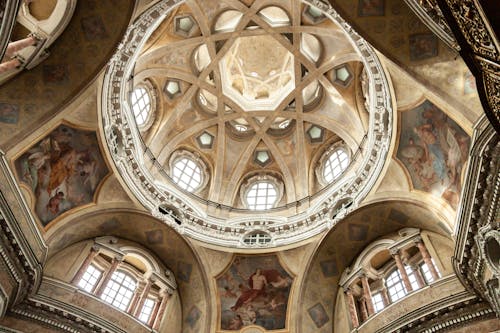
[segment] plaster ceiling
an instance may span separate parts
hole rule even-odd
[[[357,197],[356,204],[361,200],[360,192],[367,192],[383,162],[384,149],[374,147],[389,144],[392,113],[388,88],[374,53],[327,4],[319,8],[300,1],[282,1],[279,7],[268,1],[256,2],[249,6],[237,1],[220,2],[214,11],[211,3],[196,1],[183,4],[170,11],[144,43],[133,69],[133,85],[128,84],[129,90],[144,84],[149,85],[154,106],[150,127],[137,129],[134,125],[119,138],[128,136],[148,153],[139,158],[137,165],[152,183],[157,192],[174,194],[175,199],[169,203],[185,217],[202,214],[206,224],[206,214],[220,221],[228,219],[238,223],[235,227],[241,228],[243,219],[254,219],[249,209],[257,209],[259,216],[270,215],[291,227],[286,219],[294,217],[299,225],[306,226],[301,220],[321,209],[320,203],[330,197],[329,208],[344,197]],[[343,147],[350,164],[333,182],[327,182],[323,165],[335,147]],[[252,206],[249,199],[254,181],[271,183],[275,203]],[[199,166],[195,172],[196,186],[188,185],[189,180],[176,165],[181,159],[188,168],[197,168],[190,160]],[[154,198],[143,202],[156,216],[161,217],[154,201],[161,196],[154,194]],[[242,234],[256,230],[248,225],[236,232]],[[364,69],[372,61],[370,73]],[[183,205],[189,206],[190,213],[184,211]],[[224,231],[224,226],[209,227]],[[375,79],[381,82],[375,90]],[[263,211],[263,207],[276,209]]]

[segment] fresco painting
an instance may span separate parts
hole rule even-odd
[[[186,319],[186,321],[192,329],[193,328],[194,328],[198,320],[200,319],[201,315],[201,311],[195,306],[193,306],[188,313],[188,315]]]
[[[220,301],[221,329],[228,330],[239,330],[245,326],[256,325],[268,330],[281,329],[285,328],[289,294],[293,279],[284,269],[275,255],[257,256],[249,256],[237,255],[227,270],[217,278],[217,288]]]
[[[474,77],[470,71],[467,71],[464,76],[464,93],[465,95],[472,94],[477,92],[476,82]]]
[[[461,181],[462,168],[467,160],[470,138],[456,123],[429,101],[426,101],[417,107],[401,114],[401,135],[397,153],[397,157],[404,163],[410,174],[414,188],[432,193],[441,197],[449,202],[455,208],[457,207],[462,186]]]
[[[361,16],[384,16],[385,4],[385,0],[359,0],[358,7],[358,15]]]
[[[0,102],[0,122],[6,123],[9,124],[15,124],[18,122],[19,116],[19,106],[14,104]]]
[[[330,320],[322,304],[321,303],[317,303],[312,307],[308,309],[308,312],[311,318],[314,322],[318,329],[324,325]]]
[[[410,36],[410,42],[409,40],[410,48],[410,60],[415,61],[423,60],[428,59],[434,57],[438,55],[438,41],[436,36],[432,34],[414,34]]]
[[[20,179],[31,187],[35,197],[35,210],[38,217],[44,226],[64,212],[75,207],[86,204],[91,202],[98,186],[104,177],[108,173],[108,169],[100,152],[96,132],[77,130],[65,125],[61,125],[32,147],[20,157],[15,162],[18,175]]]

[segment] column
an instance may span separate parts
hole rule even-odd
[[[368,318],[368,314],[366,306],[366,300],[364,296],[360,298],[360,310],[361,314],[362,322],[365,322]]]
[[[399,254],[399,251],[395,252],[391,252],[391,254],[395,260],[396,261],[396,265],[400,273],[405,287],[408,293],[412,291],[413,291],[412,287],[410,282],[406,271]]]
[[[151,288],[152,282],[150,279],[148,279],[139,299],[135,307],[135,310],[133,316],[138,317],[141,311],[145,301],[146,300]]]
[[[368,313],[368,317],[375,313],[372,298],[367,276],[362,274],[361,279],[363,290],[363,292],[365,300]]]
[[[121,257],[117,257],[113,258],[112,264],[110,268],[106,273],[103,279],[96,292],[96,296],[100,297],[103,293],[107,285],[118,266],[122,261],[123,257],[119,256]]]
[[[350,313],[350,317],[353,328],[355,328],[359,327],[359,321],[355,303],[354,297],[351,290],[348,288],[345,292],[347,300],[349,313]]]
[[[414,265],[410,266],[416,278],[419,288],[423,288],[426,284],[418,266]]]
[[[5,55],[6,57],[11,58],[13,57],[15,53],[29,46],[35,45],[37,43],[37,39],[33,36],[29,36],[29,37],[17,41],[11,42],[9,43],[6,50]]]
[[[21,61],[19,59],[15,58],[15,59],[10,60],[0,64],[0,74],[7,72],[20,66],[21,65]]]
[[[167,291],[165,291],[163,296],[162,297],[161,303],[156,314],[156,316],[154,320],[153,329],[158,330],[159,330],[161,322],[163,318],[164,314],[168,301],[171,296]]]
[[[388,295],[387,288],[384,286],[381,290],[381,294],[383,299],[384,305],[384,307],[387,307],[391,303]]]
[[[438,280],[439,279],[439,275],[433,263],[429,253],[428,252],[425,245],[421,239],[420,239],[416,241],[416,244],[422,256],[424,261],[427,265],[430,271],[434,281]]]
[[[134,316],[134,313],[136,309],[137,304],[139,301],[142,294],[143,287],[143,283],[139,282],[137,287],[134,292],[134,294],[131,301],[127,311],[130,315]]]
[[[89,254],[88,255],[82,264],[80,268],[76,274],[73,278],[71,282],[73,284],[77,284],[81,279],[91,263],[98,253],[99,247],[95,245],[93,245],[90,250]]]

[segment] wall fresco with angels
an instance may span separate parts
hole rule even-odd
[[[289,296],[293,278],[284,269],[275,255],[250,256],[236,255],[227,270],[217,278],[218,295],[220,302],[220,328],[224,330],[239,330],[244,327],[254,325],[270,330],[285,328]]]
[[[401,113],[401,132],[397,156],[408,169],[414,188],[432,193],[441,197],[447,201],[456,209],[462,188],[461,175],[467,159],[470,142],[470,138],[460,126],[428,100],[420,105],[408,111]]]
[[[60,125],[16,160],[15,164],[19,178],[30,187],[34,194],[35,200],[35,211],[42,224],[46,226],[52,220],[69,209],[92,202],[96,189],[103,178],[108,173],[108,169],[100,152],[99,146],[95,132],[75,129],[65,125]]]

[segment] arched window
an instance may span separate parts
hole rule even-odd
[[[139,128],[143,130],[149,127],[153,109],[153,97],[150,91],[152,89],[145,84],[141,84],[132,91],[130,100],[130,104],[136,123]]]
[[[188,158],[185,157],[175,161],[172,176],[173,180],[182,188],[190,192],[192,192],[198,188],[201,184],[202,180],[202,175],[200,167],[195,162]]]
[[[274,207],[277,201],[278,197],[278,192],[275,186],[269,181],[264,180],[256,182],[251,186],[246,195],[246,202],[249,209],[254,210],[264,210],[269,209]]]
[[[101,297],[104,301],[124,311],[126,310],[131,300],[137,285],[135,279],[126,273],[121,271],[114,272],[103,293]]]
[[[401,275],[400,274],[398,270],[396,269],[388,276],[386,280],[386,284],[389,295],[391,302],[394,302],[405,296],[407,293],[404,286]]]
[[[324,164],[323,171],[323,177],[326,182],[329,183],[333,182],[336,178],[338,178],[349,165],[349,156],[343,148],[338,148],[329,154],[329,155]]]

